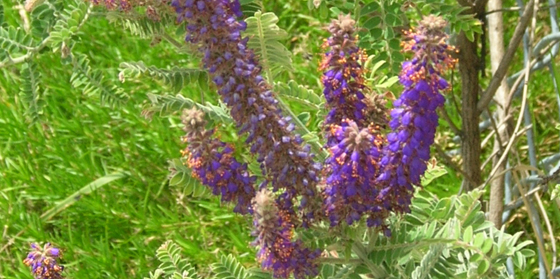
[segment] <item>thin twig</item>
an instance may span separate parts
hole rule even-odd
[[[488,15],[493,13],[508,12],[519,11],[522,9],[519,7],[512,7],[510,8],[505,8],[493,10],[486,12],[485,15]],[[539,12],[542,9],[548,9],[554,7],[559,7],[560,5],[560,3],[558,3],[554,5],[542,5],[538,7]]]
[[[529,74],[530,76],[530,71],[528,74],[527,71],[523,71],[517,78],[514,83],[510,90],[506,104],[505,108],[506,108],[508,111],[510,107],[514,98],[515,92],[516,94],[516,89],[518,88],[522,81],[524,81],[526,75]],[[544,53],[549,51],[556,43],[556,42],[552,43],[551,43],[539,53],[539,56],[538,56],[533,59],[531,59],[531,61],[528,66],[531,69],[534,65],[538,63],[541,57]]]
[[[532,227],[535,234],[538,234],[538,230],[536,225],[534,221],[536,217],[534,214],[536,213],[531,210],[531,206],[530,202],[527,197],[525,190],[521,182],[516,174],[514,174],[514,178],[518,184],[518,188],[523,198],[523,201],[527,209]],[[538,249],[542,257],[542,261],[544,265],[549,278],[550,279],[554,279],[550,268],[549,264],[546,259],[545,248],[541,237],[536,237]],[[537,214],[538,216],[538,211]]]
[[[176,40],[172,37],[166,33],[164,33],[160,34],[162,38],[163,38],[177,48],[180,49],[186,46],[183,44]]]
[[[363,261],[359,259],[355,259],[353,258],[349,259],[343,258],[335,258],[329,257],[327,258],[318,258],[317,261],[322,263],[341,264],[353,264],[358,265],[363,263]]]
[[[50,35],[49,37],[45,38],[39,45],[28,50],[26,54],[21,56],[14,59],[10,59],[4,62],[0,62],[0,69],[3,68],[13,65],[25,62],[26,61],[30,58],[36,53],[42,50],[48,44],[50,40]]]
[[[503,147],[504,145],[499,133],[499,127],[496,123],[494,117],[492,117],[489,109],[487,107],[486,109],[487,111],[490,116],[490,121],[493,128],[495,132],[496,138],[499,144],[499,150],[502,154],[504,150]],[[502,125],[506,125],[508,117],[509,119],[509,114],[507,118],[501,121],[503,122],[499,124]]]
[[[455,135],[462,136],[462,132],[455,124],[450,118],[447,112],[444,108],[439,108],[440,115],[442,115],[443,119],[448,123],[450,128]]]
[[[539,187],[534,187],[533,189],[528,191],[525,195],[522,195],[515,200],[514,200],[510,202],[504,206],[504,211],[515,209],[519,207],[518,203],[524,199],[522,198],[527,198],[532,195],[541,191],[544,188],[541,186],[537,186]]]
[[[456,172],[460,174],[467,179],[470,183],[474,183],[474,181],[464,172],[463,171],[460,166],[459,166],[452,161],[451,157],[446,154],[445,153],[439,144],[434,144],[434,148],[435,147],[439,157],[444,160],[444,164],[449,167],[453,169]]]
[[[555,268],[557,257],[556,240],[554,236],[553,230],[551,224],[544,207],[541,199],[539,195],[534,195],[535,199],[536,200],[540,210],[545,222],[551,241],[550,240],[552,251],[552,262],[551,260],[552,265],[551,270]]]
[[[500,157],[499,161],[495,165],[497,166],[492,169],[488,178],[481,186],[480,188],[484,188],[490,181],[494,179],[494,176],[499,168],[499,167],[505,160],[509,151],[513,145],[517,138],[518,137],[512,136],[509,141],[503,153]],[[525,70],[525,74],[522,100],[520,112],[524,110],[527,103],[528,87],[529,79],[529,75],[531,67],[528,64]],[[530,11],[532,12],[529,18],[533,18],[531,29],[531,33],[534,34],[535,22],[535,18],[534,9],[528,6],[522,18],[527,16],[527,12]],[[517,122],[512,134],[515,135],[519,131],[523,118],[523,114],[520,114],[517,120]],[[501,62],[500,66],[496,72],[494,77],[496,76],[502,67],[504,63],[505,59],[509,52],[509,48]],[[501,79],[497,80],[495,91],[490,90],[492,83],[487,90],[487,92],[492,92],[492,97],[499,86]],[[527,5],[534,5],[534,0],[531,0]],[[530,36],[530,40],[531,42],[534,36]],[[503,109],[507,110],[507,106]],[[521,21],[518,26],[518,28],[521,24]],[[481,107],[486,109],[486,106]],[[510,42],[510,49],[512,45]],[[505,75],[505,71],[503,74]]]

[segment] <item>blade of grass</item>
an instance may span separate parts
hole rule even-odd
[[[48,220],[63,210],[69,207],[76,202],[83,196],[91,193],[105,185],[115,180],[123,178],[129,175],[125,172],[117,172],[115,173],[109,174],[99,178],[83,187],[71,195],[66,198],[50,209],[44,212],[40,217],[44,222]]]

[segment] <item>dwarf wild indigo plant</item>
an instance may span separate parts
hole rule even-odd
[[[196,109],[189,109],[183,113],[182,121],[184,125],[184,129],[187,133],[183,140],[188,146],[183,152],[183,156],[187,156],[187,164],[192,170],[193,177],[197,178],[201,183],[210,187],[214,195],[221,195],[222,201],[229,202],[237,202],[233,212],[244,214],[252,212],[251,201],[255,195],[255,187],[254,185],[256,178],[250,175],[247,170],[247,165],[239,163],[233,156],[233,147],[217,139],[213,135],[213,130],[207,130],[203,112]]]
[[[61,274],[64,269],[64,266],[62,266],[57,263],[57,259],[61,258],[61,253],[60,249],[54,247],[49,243],[47,243],[42,247],[36,243],[32,243],[31,246],[32,251],[28,253],[28,255],[24,261],[23,260],[24,264],[31,267],[34,278],[39,279],[59,279],[64,277]]]
[[[420,180],[427,168],[426,162],[430,157],[430,147],[434,142],[435,133],[438,122],[438,116],[435,110],[444,104],[444,97],[440,92],[448,88],[448,84],[443,76],[445,70],[453,66],[455,61],[448,53],[454,49],[445,42],[447,35],[442,31],[447,23],[439,17],[433,16],[426,16],[421,22],[417,29],[406,33],[407,41],[403,42],[403,49],[414,53],[413,59],[403,63],[400,79],[401,84],[405,86],[403,93],[394,103],[394,109],[390,112],[391,120],[389,124],[392,132],[387,135],[387,143],[383,150],[384,155],[380,163],[383,169],[377,181],[383,186],[377,198],[388,209],[399,213],[408,212],[414,190],[414,185],[420,185]]]
[[[217,88],[223,102],[229,106],[231,115],[243,135],[247,136],[246,141],[250,146],[250,151],[255,154],[265,178],[259,187],[263,188],[270,184],[275,191],[284,191],[278,198],[283,201],[278,204],[286,210],[293,211],[294,204],[299,197],[299,208],[302,212],[303,227],[320,215],[320,202],[317,187],[321,167],[314,159],[309,146],[303,146],[301,137],[294,133],[295,126],[289,117],[284,117],[270,88],[261,75],[261,69],[252,50],[247,48],[248,38],[242,38],[241,32],[246,29],[246,23],[236,18],[242,16],[239,1],[203,0],[173,0],[172,4],[178,15],[178,21],[185,22],[187,31],[186,41],[198,46],[198,50],[203,56],[202,61]]]

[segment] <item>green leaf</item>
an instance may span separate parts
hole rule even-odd
[[[245,269],[232,255],[224,256],[222,255],[220,258],[220,262],[212,265],[212,270],[216,276],[213,278],[220,279],[247,279],[247,273]]]
[[[145,76],[157,79],[172,87],[174,92],[177,93],[189,84],[197,84],[201,88],[206,87],[209,81],[206,71],[196,68],[183,68],[175,67],[168,69],[163,69],[152,66],[147,66],[141,61],[136,62],[124,62],[119,65],[120,70],[119,77],[122,82],[128,78],[137,78],[141,76]]]
[[[411,275],[412,279],[420,279],[429,278],[429,274],[434,271],[433,269],[440,259],[444,246],[442,245],[435,245],[430,247],[429,251],[425,254],[421,261],[419,266],[415,269]]]
[[[372,2],[367,4],[360,10],[360,17],[362,17],[374,12],[380,11],[381,8],[378,2]]]
[[[272,279],[273,277],[271,273],[269,272],[263,271],[259,268],[251,268],[253,269],[249,269],[248,272],[249,273],[247,279]]]
[[[387,24],[392,27],[401,25],[402,23],[402,22],[398,16],[394,14],[390,13],[389,13],[387,14],[386,15],[385,20]]]
[[[470,226],[466,228],[463,234],[463,241],[467,242],[467,243],[471,241],[472,240],[473,232],[473,228]]]
[[[166,33],[166,27],[174,25],[175,18],[170,15],[164,13],[160,16],[160,20],[156,21],[147,17],[145,14],[141,14],[133,10],[129,13],[125,13],[116,11],[112,12],[107,12],[106,16],[110,23],[114,23],[121,26],[132,34],[146,39],[151,39]],[[184,26],[180,29],[184,32]]]
[[[379,28],[374,28],[370,30],[370,33],[372,37],[374,40],[380,40],[383,34],[383,29]]]
[[[13,26],[9,26],[5,28],[0,27],[0,61],[7,59],[12,59],[20,54],[24,53],[32,49],[35,45],[35,43],[31,37],[21,28],[14,28]]]
[[[394,76],[384,80],[386,79],[381,79],[379,84],[376,84],[375,87],[381,89],[386,89],[392,86],[398,82],[399,81],[399,77],[398,76]],[[423,179],[426,179],[426,175],[430,175],[429,174],[427,171]],[[430,182],[435,178],[431,178],[433,179],[429,180]],[[423,183],[422,185],[424,185]]]
[[[122,104],[128,99],[127,95],[119,88],[113,85],[109,85],[103,78],[103,73],[96,69],[92,69],[88,57],[82,54],[77,54],[72,56],[72,63],[74,67],[73,73],[70,80],[73,87],[78,88],[83,90],[84,94],[99,94],[102,104],[108,104],[113,106],[117,104]]]
[[[484,254],[488,254],[491,250],[493,246],[493,242],[492,239],[488,238],[486,239],[485,239],[483,244],[481,248],[481,249]]]
[[[184,97],[181,95],[163,95],[147,94],[148,98],[152,103],[143,112],[144,116],[150,117],[157,112],[161,114],[179,112],[184,109],[188,109],[195,107],[201,110],[213,121],[227,125],[233,122],[225,106],[221,104],[217,106],[207,102],[204,104],[199,103],[189,98]]]
[[[172,241],[168,240],[156,250],[156,255],[158,259],[161,263],[158,268],[160,270],[167,276],[175,276],[176,273],[182,277],[178,278],[198,278],[196,271],[188,261],[181,256],[181,250],[179,246]]]
[[[171,170],[171,177],[169,181],[170,186],[181,188],[184,195],[189,196],[207,198],[211,196],[210,191],[208,187],[202,184],[196,179],[192,177],[191,170],[187,167],[178,159],[175,159],[170,161],[169,169]]]
[[[327,277],[327,279],[342,279],[351,278],[351,276],[354,272],[355,268],[355,266],[351,265],[348,265],[338,268],[336,271],[331,277]],[[360,278],[359,275],[358,278]]]
[[[69,207],[82,198],[82,196],[89,194],[95,191],[105,185],[111,182],[128,176],[127,172],[118,172],[106,175],[88,184],[77,191],[63,200],[59,202],[53,207],[43,213],[40,217],[43,221],[49,220],[54,216],[63,210]]]
[[[487,272],[490,267],[490,262],[488,260],[484,259],[479,263],[477,270],[477,274],[480,276],[481,276]]]
[[[254,14],[254,16],[246,19],[247,27],[244,35],[249,37],[248,46],[253,49],[259,58],[260,62],[268,76],[267,79],[271,82],[275,75],[286,70],[293,71],[291,53],[280,41],[287,39],[288,34],[282,29],[277,26],[278,18],[274,13],[268,12],[263,14],[259,11]]]
[[[65,9],[57,10],[56,7],[48,7],[55,10],[54,13],[57,17],[56,21],[52,27],[49,25],[53,22],[45,22],[45,26],[38,27],[37,33],[51,30],[49,36],[49,44],[53,50],[59,50],[63,43],[70,44],[73,38],[79,31],[80,27],[84,25],[85,21],[88,19],[90,10],[88,5],[84,2],[78,1],[78,2],[69,4]],[[45,15],[46,21],[49,15]],[[48,5],[48,2],[44,3]]]
[[[301,113],[297,116],[300,121],[305,124],[309,121],[310,117],[310,113],[308,112],[303,112]]]
[[[363,27],[367,29],[371,29],[375,28],[380,25],[382,21],[380,17],[375,16],[370,18],[365,22],[363,23]]]
[[[444,167],[437,165],[434,166],[430,165],[425,173],[423,179],[422,177],[421,185],[424,187],[428,185],[434,180],[446,174],[447,174],[447,170]],[[398,81],[398,77],[396,77],[396,81],[394,82]]]
[[[323,108],[324,104],[323,98],[314,92],[314,91],[296,83],[295,81],[291,80],[287,83],[279,82],[274,84],[274,91],[279,93],[280,98],[288,100],[291,102],[296,102],[304,106],[306,110],[312,109],[315,110],[320,110]]]
[[[483,257],[482,255],[478,253],[474,253],[469,259],[470,264],[471,263],[475,263],[480,261],[480,259],[481,261]]]
[[[320,275],[321,278],[323,279],[327,279],[332,277],[334,273],[335,269],[335,268],[333,265],[329,264],[323,264],[321,268]]]
[[[0,26],[1,28],[4,24],[4,9],[3,4],[4,3],[0,2]]]
[[[36,65],[30,61],[30,62],[24,64],[22,68],[21,77],[21,85],[20,90],[27,107],[26,113],[29,118],[30,124],[34,124],[39,118],[41,112],[44,105],[44,101],[42,98],[44,94],[44,90],[40,87],[41,83],[41,75],[38,71]]]
[[[35,7],[31,13],[31,31],[34,36],[41,38],[46,38],[58,19],[55,13],[61,13],[62,3],[55,3],[58,5],[55,5],[49,2],[45,2]]]

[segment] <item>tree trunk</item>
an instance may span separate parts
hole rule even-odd
[[[510,121],[504,122],[508,112],[504,110],[505,104],[509,90],[505,77],[501,82],[500,86],[496,92],[494,99],[497,105],[496,112],[497,117],[495,122],[498,126],[495,137],[493,151],[494,156],[493,163],[493,168],[497,168],[496,173],[500,175],[491,182],[489,205],[489,220],[494,223],[497,228],[502,227],[502,217],[504,206],[504,189],[505,175],[503,173],[506,168],[507,159],[502,164],[498,165],[498,161],[502,154],[503,148],[501,145],[509,140]],[[490,55],[492,74],[496,71],[505,53],[504,45],[503,22],[503,14],[499,12],[488,15],[488,32],[490,48]],[[497,10],[502,9],[502,0],[490,0],[488,4],[488,10]]]
[[[470,179],[463,179],[463,190],[469,191],[482,184],[480,154],[481,156],[481,145],[480,132],[478,127],[479,117],[477,106],[480,88],[478,71],[479,69],[480,59],[477,54],[477,36],[473,42],[469,41],[463,31],[458,36],[458,44],[459,70],[461,78],[462,92],[462,142],[461,151],[463,159],[463,170]],[[487,1],[481,0],[472,2],[467,0],[459,0],[458,2],[462,5],[470,8],[464,12],[474,14],[476,18],[480,18],[484,13]]]

